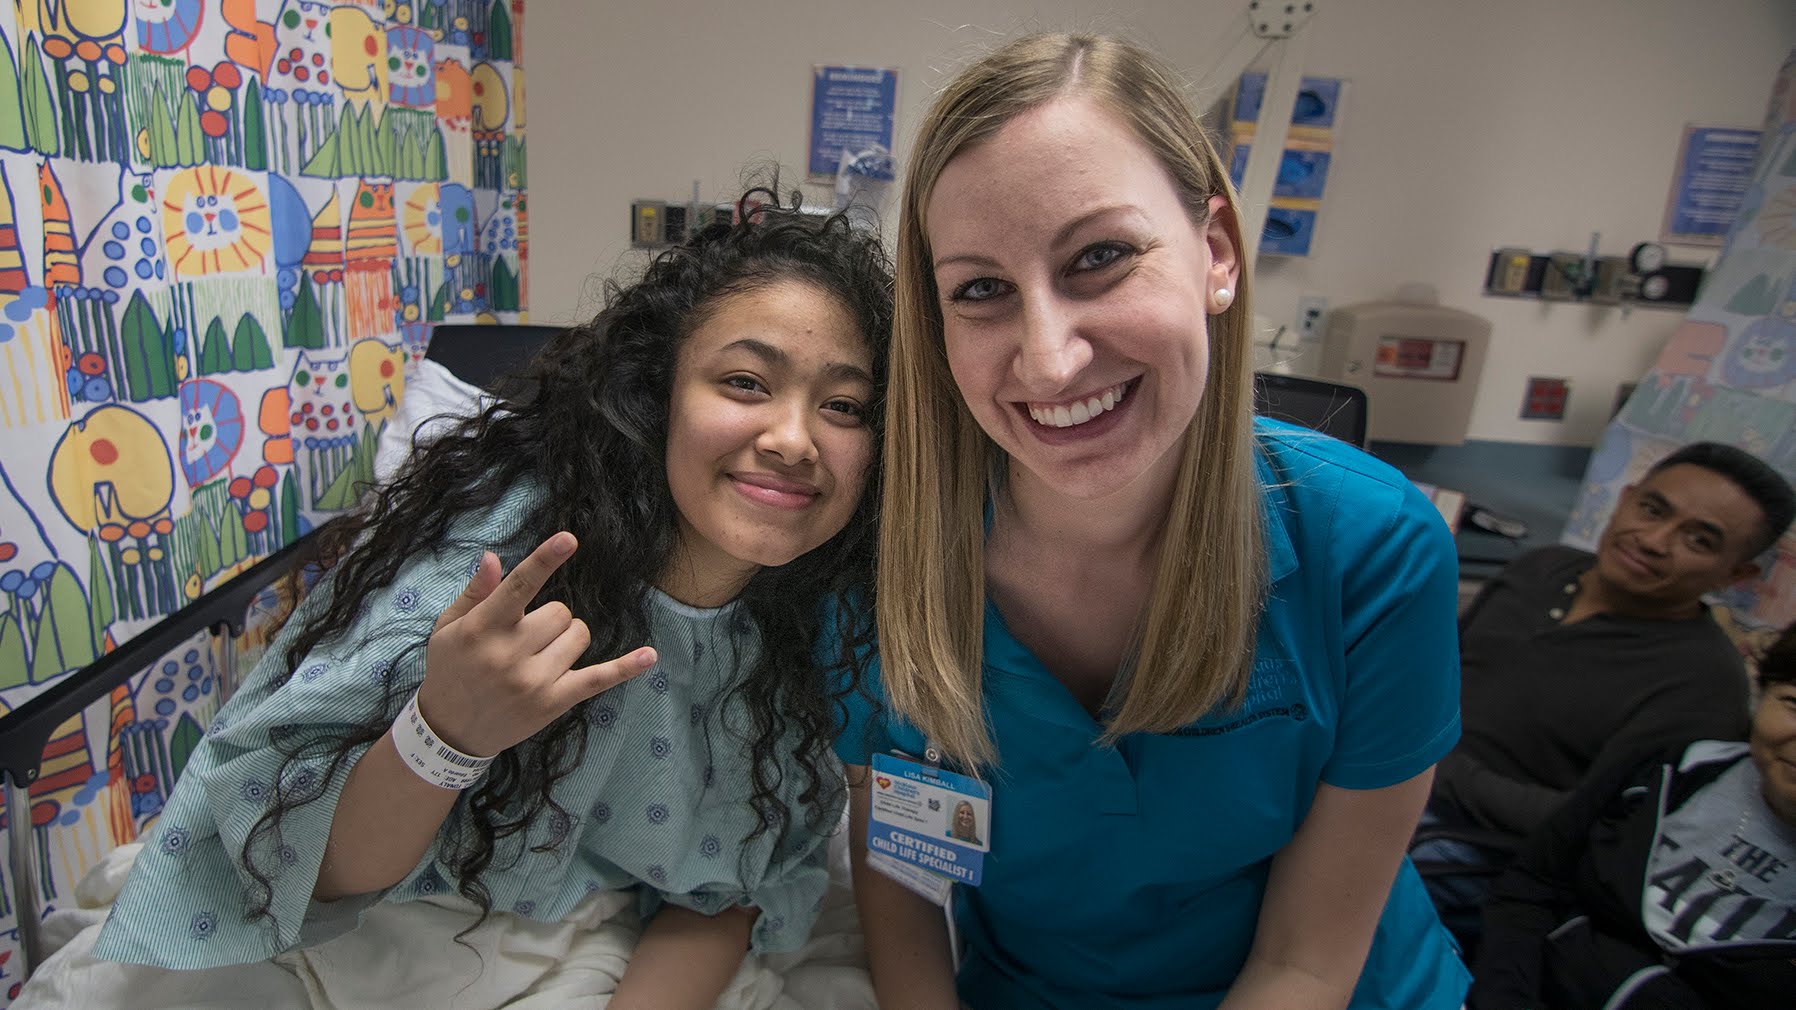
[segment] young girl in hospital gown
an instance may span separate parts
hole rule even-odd
[[[823,223],[770,203],[659,256],[639,283],[612,291],[599,318],[554,339],[503,402],[426,449],[351,520],[353,539],[210,728],[148,840],[93,951],[97,958],[187,969],[256,962],[348,932],[377,903],[468,901],[465,926],[498,912],[554,924],[591,893],[634,890],[647,926],[614,999],[653,992],[657,1005],[712,1006],[748,951],[789,952],[805,941],[826,889],[825,845],[845,802],[830,745],[834,705],[816,656],[852,642],[818,642],[818,615],[870,579],[879,400],[890,319],[889,269],[878,241],[836,217]],[[450,766],[409,758],[420,744]]]

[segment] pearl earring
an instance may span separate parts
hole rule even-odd
[[[1225,311],[1232,303],[1234,295],[1231,289],[1224,287],[1216,289],[1213,295],[1213,302],[1217,312]]]

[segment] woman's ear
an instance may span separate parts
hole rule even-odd
[[[1209,219],[1205,231],[1205,238],[1209,248],[1212,262],[1207,280],[1212,291],[1221,288],[1236,289],[1240,273],[1240,261],[1239,224],[1233,207],[1223,195],[1210,196],[1208,203]]]

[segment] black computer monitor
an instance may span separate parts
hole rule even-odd
[[[1365,447],[1367,427],[1367,397],[1363,390],[1347,385],[1274,373],[1255,373],[1255,411],[1260,415],[1305,426],[1359,447]]]

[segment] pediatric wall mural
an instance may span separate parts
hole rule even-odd
[[[1593,455],[1563,540],[1578,547],[1592,547],[1614,507],[1618,493],[1655,461],[1684,443],[1703,440],[1726,442],[1754,453],[1796,482],[1796,54],[1794,50],[1775,82],[1753,178],[1736,221],[1695,305],[1604,435]],[[1767,556],[1762,577],[1721,594],[1719,615],[1749,653],[1767,645],[1779,629],[1796,619],[1796,534],[1787,534]]]
[[[0,712],[7,712],[353,503],[371,468],[373,446],[437,322],[518,322],[524,314],[527,232],[522,0],[17,0],[0,6]],[[53,908],[101,852],[133,838],[156,812],[217,704],[217,678],[204,637],[177,650],[56,733],[26,812],[4,811],[5,828],[38,834],[37,890]],[[13,908],[0,896],[0,1008],[16,990]]]

